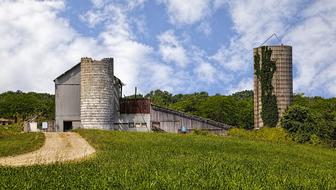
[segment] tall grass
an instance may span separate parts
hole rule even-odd
[[[231,129],[228,131],[228,135],[232,137],[236,137],[251,140],[255,140],[266,141],[276,143],[293,143],[292,139],[291,138],[287,132],[282,128],[271,128],[265,127],[258,130],[248,130],[236,128]]]
[[[336,154],[334,150],[301,145],[263,142],[233,138],[227,138],[209,135],[182,135],[162,133],[135,133],[92,130],[79,130],[78,132],[96,148],[97,153],[93,158],[77,163],[67,163],[44,166],[38,166],[15,168],[0,168],[0,189],[26,189],[30,188],[37,189],[332,189],[336,188],[335,174],[336,162]]]

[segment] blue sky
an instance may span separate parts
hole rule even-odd
[[[53,79],[77,63],[81,57],[92,57],[96,59],[115,57],[115,73],[126,85],[124,91],[126,95],[131,94],[136,85],[142,94],[157,89],[167,90],[173,93],[190,93],[198,91],[206,91],[210,93],[230,94],[239,90],[252,89],[253,77],[252,49],[260,44],[275,32],[281,39],[282,43],[293,46],[294,83],[294,92],[302,92],[310,96],[336,97],[336,91],[336,15],[336,1],[332,0],[313,1],[309,0],[294,1],[288,0],[279,1],[275,0],[264,1],[260,0],[105,0],[82,0],[18,1],[0,0],[0,59],[2,60],[0,74],[0,92],[11,90],[33,91],[54,93]],[[275,40],[270,40],[270,44],[279,43]]]

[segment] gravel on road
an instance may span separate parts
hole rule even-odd
[[[5,166],[23,166],[39,164],[50,164],[58,162],[62,162],[81,159],[86,157],[94,153],[95,153],[95,149],[83,138],[79,134],[72,132],[47,132],[49,133],[44,133],[46,137],[45,144],[39,149],[33,152],[28,153],[15,156],[4,157],[0,158],[0,165]]]

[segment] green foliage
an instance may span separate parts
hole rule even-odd
[[[321,138],[319,137],[315,134],[314,134],[310,136],[310,141],[309,142],[314,145],[318,145],[321,144]]]
[[[200,104],[196,106],[197,111],[193,114],[207,118],[211,118],[211,119],[231,125],[239,127],[248,129],[253,128],[253,104],[251,100],[241,100],[231,96],[213,96],[208,98],[205,100],[200,102]]]
[[[43,145],[45,139],[43,133],[22,133],[21,127],[19,125],[15,124],[16,125],[4,126],[0,126],[0,156],[10,156],[24,153],[29,152],[35,150],[39,148]]]
[[[263,122],[265,126],[274,127],[277,125],[279,119],[278,116],[278,112],[276,96],[272,94],[273,88],[272,83],[273,75],[276,70],[276,66],[275,61],[271,61],[272,50],[266,46],[261,47],[261,59],[258,51],[254,56],[254,63],[255,73],[261,85],[261,98],[262,108],[261,115]],[[260,63],[260,59],[261,61],[261,66]]]
[[[249,130],[234,128],[229,130],[228,133],[229,136],[243,138],[243,139],[256,140],[266,141],[276,143],[291,143],[293,142],[290,137],[283,128],[273,128],[263,127],[262,129],[256,130]]]
[[[82,162],[67,163],[43,166],[36,166],[12,168],[0,168],[0,189],[336,189],[335,159],[336,154],[333,150],[304,145],[286,144],[278,144],[260,141],[253,141],[235,138],[226,138],[214,136],[168,134],[169,133],[134,133],[93,130],[79,130],[78,132],[84,137],[96,148],[97,152],[95,156]]]
[[[39,118],[50,119],[54,119],[55,111],[54,95],[37,93],[32,92],[26,93],[20,91],[14,92],[9,91],[4,93],[0,94],[0,117],[7,118],[12,118],[25,120],[27,118],[34,116],[39,116]]]
[[[179,95],[179,97],[178,98],[174,98],[176,101],[169,105],[170,108],[184,112],[191,114],[198,115],[200,114],[196,113],[199,111],[199,106],[210,98],[207,92],[201,92],[199,93],[189,94],[183,95]]]
[[[306,106],[299,105],[305,100],[300,98],[302,101],[297,101],[294,105],[290,106],[286,112],[285,112],[281,121],[281,125],[292,135],[293,140],[300,143],[304,143],[308,142],[314,144],[319,144],[322,142],[333,145],[336,140],[335,131],[336,133],[336,113],[334,105],[333,101],[324,100],[319,98],[309,103],[310,99],[309,101],[304,103]],[[312,108],[315,107],[315,109]]]
[[[150,98],[153,103],[157,105],[185,112],[191,114],[207,118],[235,126],[248,129],[253,128],[253,91],[246,91],[238,92],[230,96],[223,96],[218,94],[214,96],[209,96],[207,92],[199,92],[191,94],[179,94],[173,95],[167,91],[155,90],[145,95],[146,98]],[[0,95],[0,117],[9,118],[15,118],[24,120],[33,116],[39,116],[39,120],[43,120],[47,119],[50,120],[55,118],[55,104],[53,95],[34,93],[32,92],[28,93],[24,93],[20,91],[15,92],[7,92]],[[138,93],[137,97],[142,97],[144,96]],[[129,96],[126,98],[134,98],[134,94],[133,96]]]
[[[171,93],[167,92],[168,91],[154,90],[156,91],[152,91],[145,96],[146,98],[150,98],[153,103],[159,106],[166,107],[173,102],[173,98]]]
[[[297,142],[302,143],[306,142],[310,140],[310,136],[317,133],[318,128],[317,125],[317,119],[307,108],[300,106],[295,106],[297,105],[289,107],[289,108],[287,112],[285,112],[282,118],[281,123],[284,129],[285,128],[291,135],[292,133],[293,139]]]
[[[243,128],[249,129],[253,128],[253,91],[246,91],[238,92],[230,96],[225,96],[217,94],[213,96],[209,96],[209,94],[205,92],[201,92],[190,94],[181,94],[173,95],[167,92],[157,90],[150,93],[145,96],[150,97],[153,103],[162,106],[202,117],[211,119],[220,122]]]
[[[233,93],[231,96],[235,97],[239,99],[253,99],[253,90],[244,90],[242,91]]]

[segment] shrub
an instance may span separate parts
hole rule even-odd
[[[300,143],[306,143],[319,144],[322,142],[330,144],[333,140],[333,132],[335,127],[333,123],[328,122],[327,120],[323,118],[324,114],[322,113],[316,113],[306,107],[297,105],[289,106],[289,109],[285,112],[281,121],[281,125],[291,134],[293,140]]]
[[[317,119],[311,112],[308,108],[301,106],[293,105],[295,106],[290,106],[289,108],[284,114],[281,121],[281,125],[292,135],[293,140],[300,143],[304,143],[310,141],[310,137],[314,134],[317,134]]]

